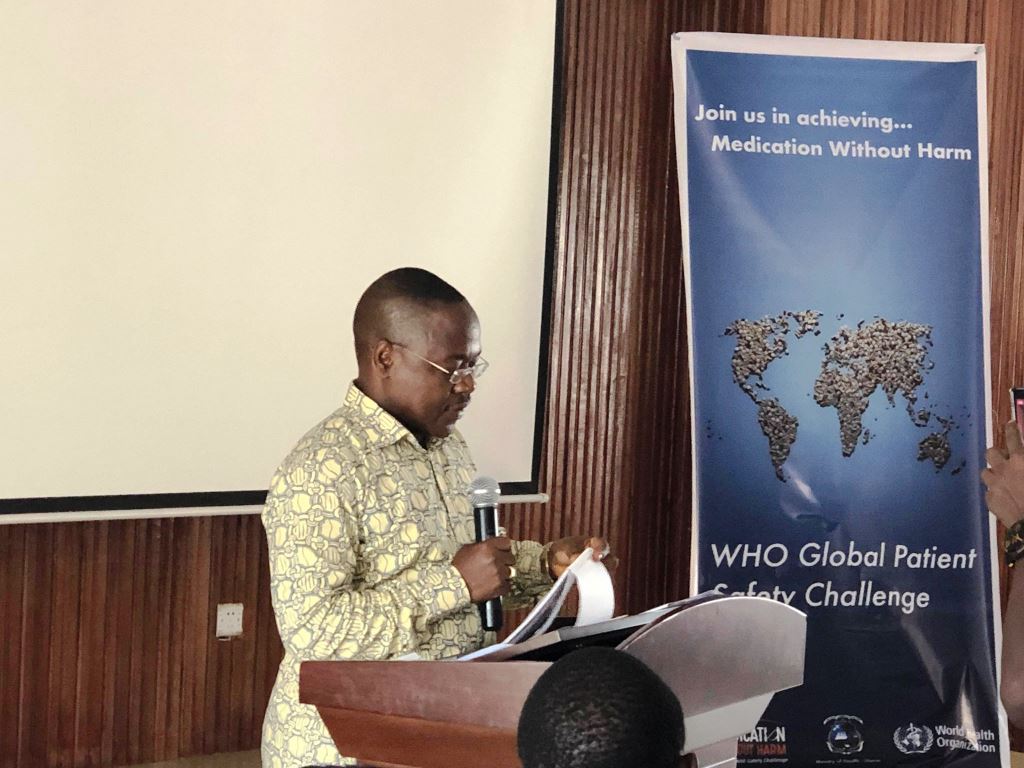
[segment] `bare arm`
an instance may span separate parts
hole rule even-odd
[[[1006,452],[994,447],[985,452],[990,467],[982,472],[982,479],[987,488],[986,501],[990,511],[1007,529],[1024,518],[1024,448],[1017,425],[1012,421],[1005,426]],[[1018,725],[1024,725],[1024,575],[1015,572],[1024,566],[1024,561],[1020,561],[1015,569],[1011,569],[1010,594],[1003,622],[1003,642],[1001,662],[1002,676],[1000,694],[1010,720]]]

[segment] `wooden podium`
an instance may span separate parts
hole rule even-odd
[[[340,752],[370,765],[399,768],[520,768],[515,743],[520,710],[528,692],[550,662],[506,660],[480,661],[350,661],[302,663],[299,700],[317,707]],[[724,768],[735,765],[737,738],[754,728],[775,692],[802,684],[806,621],[802,612],[769,599],[744,597],[705,597],[692,600],[642,626],[617,647],[640,658],[659,675],[680,699],[686,728],[685,750],[700,768]]]

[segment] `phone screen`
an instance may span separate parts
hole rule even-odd
[[[1013,409],[1013,415],[1019,430],[1024,438],[1024,387],[1015,387],[1010,390]]]

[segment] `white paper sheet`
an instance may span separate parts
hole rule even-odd
[[[612,617],[614,610],[614,590],[610,575],[602,562],[593,560],[591,556],[581,555],[570,567],[574,574],[579,594],[579,605],[575,626],[582,626],[608,620]]]

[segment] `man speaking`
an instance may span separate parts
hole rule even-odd
[[[299,703],[299,665],[303,660],[386,659],[413,653],[428,659],[453,657],[482,646],[485,637],[476,603],[507,594],[506,606],[517,607],[542,594],[585,546],[607,555],[607,543],[601,538],[572,537],[544,545],[498,537],[474,544],[474,520],[467,492],[475,471],[467,445],[455,427],[488,363],[481,356],[480,325],[474,310],[455,288],[426,270],[403,267],[375,280],[358,300],[353,323],[359,377],[349,387],[342,406],[310,430],[283,461],[272,480],[262,518],[268,538],[272,601],[285,653],[265,716],[262,745],[263,768],[345,765],[354,761],[341,757],[314,707]]]

